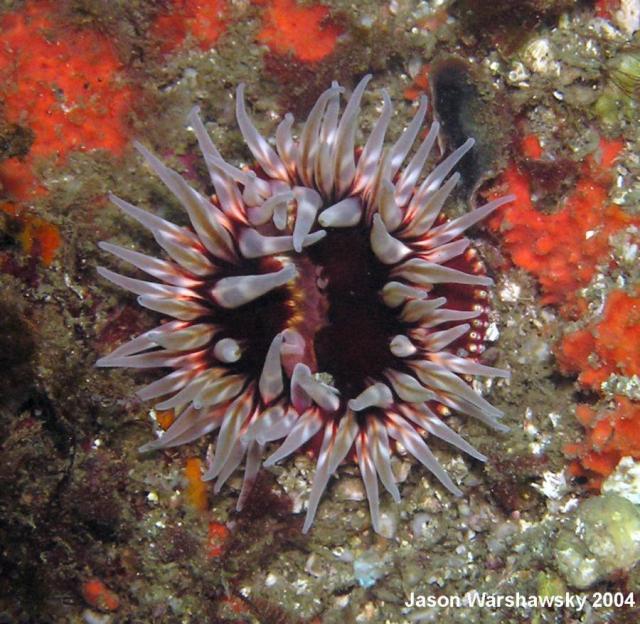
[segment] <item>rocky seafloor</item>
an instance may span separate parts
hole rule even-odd
[[[283,623],[526,622],[633,623],[640,617],[640,365],[640,162],[639,155],[640,11],[637,1],[495,0],[357,2],[276,0],[0,1],[0,424],[0,623],[237,622]],[[387,89],[396,110],[388,133],[396,138],[409,121],[421,92],[429,94],[443,128],[443,151],[471,134],[478,142],[448,212],[457,215],[496,192],[516,192],[514,207],[473,230],[472,237],[496,283],[492,294],[491,355],[513,377],[477,386],[505,415],[509,433],[496,433],[456,415],[447,422],[489,458],[484,465],[434,441],[431,448],[465,495],[455,499],[409,456],[398,452],[392,464],[403,497],[399,505],[382,496],[382,536],[372,530],[365,492],[356,465],[344,464],[331,481],[309,534],[300,529],[316,461],[302,454],[262,472],[243,512],[235,512],[239,474],[218,495],[198,480],[211,439],[141,456],[137,449],[163,427],[163,416],[135,398],[135,388],[155,378],[154,373],[97,369],[94,361],[133,335],[155,325],[157,317],[95,274],[106,259],[96,244],[105,239],[156,254],[154,241],[106,199],[109,192],[173,218],[180,211],[129,144],[141,139],[196,185],[206,182],[206,170],[184,118],[198,104],[213,140],[229,162],[242,163],[249,157],[233,117],[234,87],[245,81],[256,125],[269,136],[287,110],[302,120],[321,91],[335,79],[350,89],[366,72],[374,75],[364,100],[361,127],[369,128],[380,112],[380,89]]]

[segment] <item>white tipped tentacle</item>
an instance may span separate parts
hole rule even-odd
[[[344,459],[350,450],[358,431],[358,427],[353,413],[347,412],[341,419],[336,431],[334,431],[334,425],[330,424],[326,426],[318,458],[317,467],[308,501],[307,513],[302,531],[306,533],[311,527],[321,497],[331,476],[337,467]]]
[[[150,340],[156,344],[168,350],[183,351],[188,351],[208,345],[218,330],[218,327],[210,323],[202,323],[192,324],[180,321],[175,321],[162,325],[155,329],[149,331],[147,334]]]
[[[163,396],[176,393],[184,387],[194,375],[194,371],[187,369],[179,369],[137,390],[136,394],[141,401],[146,401]]]
[[[455,310],[440,308],[425,316],[422,320],[422,327],[426,330],[444,323],[464,321],[476,318],[482,314],[482,310]]]
[[[246,378],[242,375],[226,375],[206,384],[192,400],[193,406],[197,409],[205,408],[223,404],[230,400],[234,399],[242,390],[246,383]]]
[[[245,469],[240,493],[237,501],[236,508],[237,512],[242,510],[254,484],[258,474],[264,450],[264,445],[255,440],[250,442],[246,455]]]
[[[407,301],[402,311],[400,316],[402,320],[409,323],[418,322],[422,322],[433,317],[437,310],[447,302],[445,296],[433,299],[415,299]]]
[[[457,172],[449,178],[443,186],[429,195],[421,194],[420,191],[416,192],[408,207],[408,212],[409,218],[406,226],[401,233],[405,236],[419,237],[430,231],[440,212],[445,202],[461,177]],[[435,246],[433,242],[429,242],[431,247]]]
[[[391,369],[386,369],[385,374],[396,394],[404,401],[411,403],[421,403],[435,398],[434,392],[421,385],[413,376]]]
[[[418,409],[408,409],[403,411],[407,417],[429,433],[441,439],[471,456],[480,461],[486,461],[486,456],[481,453],[454,431],[440,418],[431,411],[426,405],[416,407]]]
[[[450,492],[456,496],[461,496],[462,492],[453,482],[449,476],[440,464],[424,441],[412,427],[396,414],[389,412],[388,417],[390,422],[388,428],[389,435],[400,442],[408,452],[421,462]]]
[[[363,210],[362,203],[360,199],[356,197],[349,197],[338,202],[327,208],[320,213],[318,219],[319,224],[324,227],[352,227],[358,224],[362,218]]]
[[[429,233],[429,241],[433,247],[437,247],[452,240],[461,234],[473,225],[483,220],[498,208],[508,203],[515,201],[515,195],[509,195],[493,200],[481,207],[477,208],[463,216],[443,224],[432,229]]]
[[[417,258],[412,258],[395,267],[391,271],[392,276],[408,280],[416,284],[424,286],[431,286],[432,284],[447,283],[464,284],[482,286],[489,286],[493,284],[493,280],[485,275],[476,275],[441,265]]]
[[[288,181],[289,177],[287,169],[281,160],[265,139],[260,135],[247,113],[244,98],[244,93],[245,87],[244,83],[240,83],[237,88],[236,93],[236,118],[241,132],[249,149],[260,165],[269,176],[273,178]]]
[[[211,291],[211,295],[218,304],[225,308],[236,308],[246,304],[287,283],[297,276],[297,272],[293,264],[289,264],[278,271],[260,275],[249,275],[229,277],[219,280]]]
[[[388,386],[379,382],[368,387],[355,398],[348,401],[348,407],[354,411],[361,411],[373,407],[385,408],[390,407],[393,403],[393,396]]]
[[[320,95],[318,99],[312,108],[301,132],[296,155],[296,167],[297,173],[307,186],[312,186],[314,181],[315,161],[318,150],[319,142],[319,134],[324,114],[328,104],[331,99],[338,98],[343,89],[337,86],[332,86]]]
[[[394,186],[389,180],[383,179],[381,182],[377,199],[379,213],[385,226],[389,232],[395,231],[400,225],[403,219],[404,214],[401,208],[402,204],[397,201]]]
[[[395,198],[399,206],[405,206],[414,192],[416,183],[421,173],[425,163],[437,139],[440,127],[436,120],[431,126],[427,135],[407,166],[402,173],[395,187]]]
[[[190,186],[179,174],[164,165],[159,159],[140,143],[134,141],[134,145],[165,184],[174,194],[188,213],[191,222],[200,239],[205,246],[214,256],[231,262],[237,259],[235,253],[232,236],[225,226],[228,225],[226,216],[207,199]]]
[[[357,119],[363,94],[372,76],[369,74],[364,76],[355,88],[349,100],[338,125],[334,153],[334,184],[337,197],[341,197],[351,186],[354,180],[356,169],[354,152],[355,148],[355,138],[357,127]]]
[[[264,461],[264,466],[268,467],[280,461],[301,447],[323,427],[323,420],[317,409],[309,409],[300,416],[279,448],[269,457]]]
[[[372,455],[369,450],[368,442],[366,432],[361,430],[355,439],[357,459],[367,496],[374,531],[379,532],[380,528],[379,497],[378,481],[375,466]]]
[[[190,289],[159,283],[146,281],[128,277],[114,272],[104,267],[98,267],[97,271],[100,276],[110,281],[114,284],[133,293],[140,295],[148,295],[168,298],[185,299],[201,299],[197,292]]]
[[[220,428],[216,443],[215,453],[211,464],[206,472],[202,477],[204,481],[210,480],[216,478],[223,469],[227,460],[232,453],[240,432],[251,412],[253,408],[253,403],[247,390],[238,396],[231,404],[225,412]]]
[[[189,406],[176,418],[169,428],[157,439],[147,443],[139,448],[139,452],[144,453],[160,449],[169,448],[184,444],[194,440],[218,428],[220,423],[218,413],[214,411],[200,411]]]
[[[300,362],[295,365],[291,379],[291,397],[293,405],[300,411],[308,408],[312,401],[326,411],[333,412],[337,410],[340,404],[338,392],[335,388],[317,380],[312,375],[308,366]]]
[[[284,190],[273,195],[266,200],[261,205],[247,208],[247,215],[249,222],[253,225],[262,225],[273,219],[275,214],[282,212],[283,208],[286,214],[289,202],[293,201],[294,197],[292,191],[288,190]],[[277,228],[281,230],[284,229],[284,225]]]
[[[292,408],[285,410],[280,406],[276,406],[272,408],[267,408],[264,413],[270,416],[271,424],[265,422],[261,428],[256,432],[256,439],[262,443],[266,443],[284,439],[292,430],[295,424],[300,418],[296,411]],[[277,415],[279,411],[280,415]]]
[[[182,299],[153,295],[141,295],[136,299],[140,305],[154,311],[159,312],[183,321],[191,321],[202,317],[206,317],[210,312],[211,309],[192,300]]]
[[[428,295],[426,291],[415,287],[411,287],[396,281],[391,281],[386,283],[381,292],[382,299],[386,305],[392,308],[396,308],[408,300],[425,298]]]
[[[438,352],[447,347],[452,343],[461,338],[468,333],[471,327],[469,324],[461,324],[448,329],[430,333],[427,335],[423,341],[423,346],[427,351]]]
[[[195,275],[209,276],[215,273],[217,269],[209,260],[201,243],[196,243],[197,239],[192,233],[184,228],[180,228],[180,232],[168,232],[164,230],[157,230],[154,234],[155,239],[173,260]]]
[[[282,253],[294,250],[294,240],[292,236],[264,236],[252,228],[247,228],[240,233],[239,238],[239,245],[240,251],[245,258],[255,258]],[[307,235],[302,240],[302,247],[307,247],[314,244],[323,238],[327,234],[323,229]]]
[[[220,340],[215,344],[213,352],[214,356],[218,361],[226,363],[233,363],[238,361],[242,355],[242,350],[238,342],[231,338],[225,338]]]
[[[383,105],[382,111],[367,141],[359,158],[355,175],[354,193],[363,191],[369,187],[375,177],[375,173],[379,163],[383,148],[385,135],[393,112],[393,108],[387,91],[382,89]]]
[[[198,372],[190,378],[188,383],[178,392],[172,396],[157,404],[155,408],[159,410],[165,410],[177,408],[191,403],[200,392],[204,388],[209,384],[213,383],[225,372],[219,368],[214,368]]]
[[[213,490],[214,494],[218,494],[230,476],[240,465],[246,453],[249,442],[240,436],[235,442],[230,453],[224,463],[224,465],[215,478],[215,482]]]
[[[500,418],[503,414],[502,412],[493,406],[457,375],[434,362],[424,360],[417,362],[415,361],[410,363],[418,378],[424,383],[437,390],[441,390],[451,394],[454,394],[482,410],[483,412],[496,418]]]
[[[433,362],[455,373],[466,375],[496,377],[507,379],[511,378],[508,370],[483,365],[468,358],[464,358],[457,356],[452,353],[442,352],[429,354],[429,359]]]
[[[98,246],[102,249],[127,262],[154,277],[172,285],[187,288],[192,288],[201,285],[203,281],[194,279],[186,274],[177,264],[159,259],[116,245],[106,242],[99,242]]]
[[[315,190],[303,187],[294,187],[293,192],[297,204],[296,217],[293,232],[293,247],[296,252],[300,253],[306,238],[310,233],[315,221],[317,212],[322,205],[322,199],[319,193]]]
[[[373,222],[370,234],[370,241],[372,250],[381,262],[388,265],[398,263],[412,253],[412,250],[397,239],[390,235],[382,219],[378,213],[373,216]]]
[[[184,326],[186,323],[179,321],[173,321],[166,324],[143,333],[124,343],[107,355],[102,357],[96,362],[96,366],[101,367],[105,367],[110,366],[109,359],[123,357],[143,352],[157,346],[156,340],[152,337],[155,332],[161,332],[166,328],[170,331]]]
[[[337,136],[337,128],[339,116],[340,102],[339,94],[336,94],[330,98],[324,114],[319,134],[314,166],[314,177],[316,186],[324,196],[329,196],[333,189],[334,183],[332,154]],[[332,84],[332,88],[338,88],[338,84],[334,81]]]
[[[180,368],[186,368],[191,369],[199,366],[202,359],[206,352],[202,351],[187,353],[178,353],[161,350],[156,351],[124,356],[120,355],[116,356],[113,354],[103,359],[101,366],[111,367],[134,368],[144,369],[145,368],[158,368],[162,367],[179,369]]]
[[[416,139],[425,117],[428,103],[426,96],[421,96],[418,108],[414,117],[398,140],[390,150],[390,177],[394,176],[400,168]]]
[[[376,415],[370,415],[367,420],[367,431],[370,454],[379,477],[385,488],[391,495],[396,503],[400,503],[400,496],[391,467],[391,455],[385,421],[386,417],[382,420]]]
[[[274,337],[271,343],[266,356],[265,361],[259,380],[259,388],[260,394],[264,403],[269,403],[282,393],[283,389],[283,380],[281,362],[281,349],[284,338],[282,331]]]
[[[416,353],[417,349],[416,347],[407,336],[401,335],[396,335],[390,342],[390,351],[397,357],[405,358],[411,356]]]
[[[435,248],[424,253],[420,253],[421,258],[429,262],[439,264],[443,264],[450,260],[459,256],[466,251],[470,244],[470,239],[462,238]]]
[[[190,231],[154,215],[131,204],[110,193],[109,200],[124,212],[144,226],[151,232],[158,243],[174,261],[195,275],[202,276],[210,275],[215,272],[215,267],[202,252],[203,246],[197,237]]]
[[[204,156],[208,167],[214,167],[222,171],[230,178],[243,185],[244,189],[242,195],[243,200],[250,206],[257,206],[270,197],[272,193],[270,184],[256,175],[254,171],[249,170],[245,171],[233,166],[220,157],[210,154],[205,153]]]
[[[472,149],[475,144],[475,139],[469,138],[435,167],[423,182],[418,193],[427,195],[436,191],[441,185],[446,178],[465,155]]]
[[[199,107],[194,107],[189,114],[187,119],[195,134],[201,151],[205,158],[211,181],[215,189],[220,206],[224,213],[243,222],[244,214],[241,195],[237,186],[234,181],[217,167],[211,164],[211,158],[222,158],[210,137],[204,125],[199,116]]]
[[[290,113],[286,113],[283,119],[278,126],[276,130],[276,144],[279,156],[286,167],[292,179],[296,174],[296,168],[297,148],[294,142],[291,131],[294,121],[294,117]]]

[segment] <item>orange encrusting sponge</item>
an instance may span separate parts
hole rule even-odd
[[[601,141],[598,161],[592,157],[588,159],[574,188],[555,212],[547,215],[536,208],[532,196],[530,178],[513,162],[503,174],[502,183],[506,191],[515,194],[516,200],[499,211],[489,221],[490,227],[500,235],[504,247],[515,265],[534,275],[540,284],[543,304],[558,305],[564,316],[575,318],[582,312],[584,304],[577,291],[589,284],[599,264],[608,262],[610,249],[609,238],[613,233],[633,223],[640,223],[607,200],[610,178],[609,169],[623,145],[618,141]],[[530,155],[540,153],[537,145],[530,137],[522,146]]]
[[[3,114],[8,122],[26,126],[34,132],[34,140],[26,160],[10,158],[0,164],[0,182],[15,199],[28,199],[43,192],[33,171],[34,158],[50,156],[61,162],[72,150],[106,149],[117,154],[122,152],[128,141],[126,121],[132,98],[132,90],[124,83],[121,72],[123,68],[109,39],[94,30],[64,28],[56,22],[56,3],[43,1],[26,4],[23,9],[8,13],[0,18],[2,41],[0,48],[0,80],[3,84]]]
[[[556,356],[560,370],[567,374],[578,374],[578,380],[582,387],[595,391],[613,374],[631,377],[640,374],[640,296],[617,290],[609,295],[602,318],[599,322],[565,336],[558,347]],[[577,405],[576,416],[586,431],[585,439],[579,443],[567,445],[564,450],[572,459],[570,469],[572,474],[586,477],[591,488],[598,489],[603,479],[613,471],[622,457],[629,456],[640,459],[640,404],[622,396],[615,396],[615,409],[598,411],[587,405]]]
[[[191,36],[200,49],[205,50],[212,48],[226,28],[225,15],[228,11],[228,4],[226,0],[172,0],[167,11],[159,14],[152,26],[151,34],[159,40],[161,52],[171,52],[180,46],[188,36]]]
[[[315,62],[321,60],[333,52],[338,38],[342,33],[342,29],[329,19],[329,10],[325,5],[300,6],[293,0],[261,0],[266,5],[262,30],[258,33],[258,40],[268,46],[272,52],[283,55],[291,54],[297,59],[304,62]]]
[[[593,489],[599,489],[603,481],[615,468],[622,457],[629,456],[640,460],[640,405],[624,397],[616,397],[616,407],[610,410],[597,411],[586,405],[579,405],[576,410],[576,416],[586,430],[584,441],[577,443],[567,444],[564,449],[566,454],[572,458],[569,469],[572,475],[586,478],[588,486]]]
[[[593,390],[598,390],[601,384],[612,374],[628,376],[640,374],[640,297],[630,295],[623,291],[618,290],[610,293],[601,319],[598,323],[565,336],[559,345],[556,356],[561,371],[567,374],[578,374],[578,379],[583,387]]]

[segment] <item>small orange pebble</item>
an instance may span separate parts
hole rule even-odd
[[[167,11],[160,14],[156,19],[151,28],[151,34],[159,40],[161,52],[171,52],[180,46],[188,36],[191,36],[202,50],[211,49],[226,28],[224,16],[228,9],[227,0],[171,0]]]
[[[430,66],[427,65],[422,67],[414,79],[412,85],[405,89],[403,95],[405,99],[413,101],[428,91],[429,87],[429,74]]]
[[[114,611],[118,609],[120,601],[117,595],[106,587],[106,586],[99,578],[93,578],[83,583],[82,588],[82,596],[89,605],[102,611]]]
[[[417,22],[418,27],[429,32],[433,32],[437,30],[446,23],[449,16],[448,12],[446,8],[443,8],[438,10],[429,16]]]
[[[236,596],[230,595],[231,596],[226,596],[221,599],[221,603],[226,607],[233,613],[239,615],[251,615],[251,611],[249,607],[243,600]]]
[[[535,159],[540,159],[543,154],[543,150],[539,140],[537,136],[532,134],[528,134],[523,137],[521,141],[521,151],[524,156],[528,158]]]
[[[334,51],[338,38],[343,32],[341,28],[329,18],[329,7],[321,4],[309,6],[299,6],[295,0],[267,0],[265,9],[263,26],[257,37],[259,42],[266,44],[274,53],[282,55],[291,54],[299,60],[305,62],[316,62],[323,59]]]
[[[605,19],[611,19],[614,11],[620,7],[620,0],[596,0],[595,7],[595,12],[596,16]]]
[[[210,522],[208,529],[208,543],[207,545],[209,558],[218,558],[225,552],[231,537],[231,533],[225,524],[217,522]]]
[[[61,239],[59,231],[57,227],[39,218],[34,216],[26,222],[21,238],[22,245],[25,253],[40,257],[45,266],[49,266],[53,260],[56,252],[61,243]]]
[[[207,508],[207,487],[202,478],[202,461],[198,458],[187,458],[185,468],[185,475],[187,482],[187,486],[185,494],[190,505],[195,509],[199,511],[205,511]]]
[[[175,412],[173,409],[156,411],[156,420],[159,426],[165,431],[172,425],[175,419]]]
[[[39,258],[45,266],[49,266],[53,260],[57,251],[61,244],[61,237],[58,228],[39,217],[31,214],[23,208],[10,203],[0,204],[0,210],[14,217],[20,229],[16,238],[20,243],[25,254]]]

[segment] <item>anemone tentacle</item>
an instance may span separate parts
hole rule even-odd
[[[319,97],[295,140],[293,116],[286,114],[271,143],[258,132],[246,109],[243,84],[236,91],[236,119],[256,167],[242,170],[225,161],[209,137],[195,107],[188,116],[208,169],[216,195],[207,199],[139,143],[135,147],[184,208],[191,226],[180,227],[111,195],[113,203],[151,232],[168,257],[160,260],[104,241],[101,248],[159,281],[146,281],[99,268],[101,276],[138,296],[139,304],[174,319],[134,338],[97,362],[99,366],[173,369],[162,378],[138,390],[141,400],[156,400],[156,409],[174,409],[176,418],[167,431],[140,449],[144,452],[184,444],[217,430],[216,446],[203,479],[216,481],[217,492],[245,458],[245,474],[237,507],[243,505],[270,442],[283,441],[262,464],[269,467],[302,448],[318,456],[303,531],[310,529],[324,489],[340,464],[351,459],[360,467],[375,531],[380,531],[379,481],[397,502],[400,495],[389,463],[397,441],[455,495],[462,494],[426,444],[431,435],[479,460],[486,458],[444,422],[449,409],[475,418],[500,431],[502,414],[471,387],[468,376],[508,378],[509,372],[479,363],[487,321],[486,290],[492,283],[464,232],[514,197],[502,197],[449,222],[440,213],[461,176],[452,170],[473,145],[471,138],[424,175],[424,170],[440,130],[436,121],[421,141],[417,141],[428,107],[422,97],[414,117],[395,144],[385,148],[385,137],[394,108],[384,91],[382,111],[361,151],[356,148],[361,101],[371,76],[362,78],[340,113],[341,88],[336,82]]]

